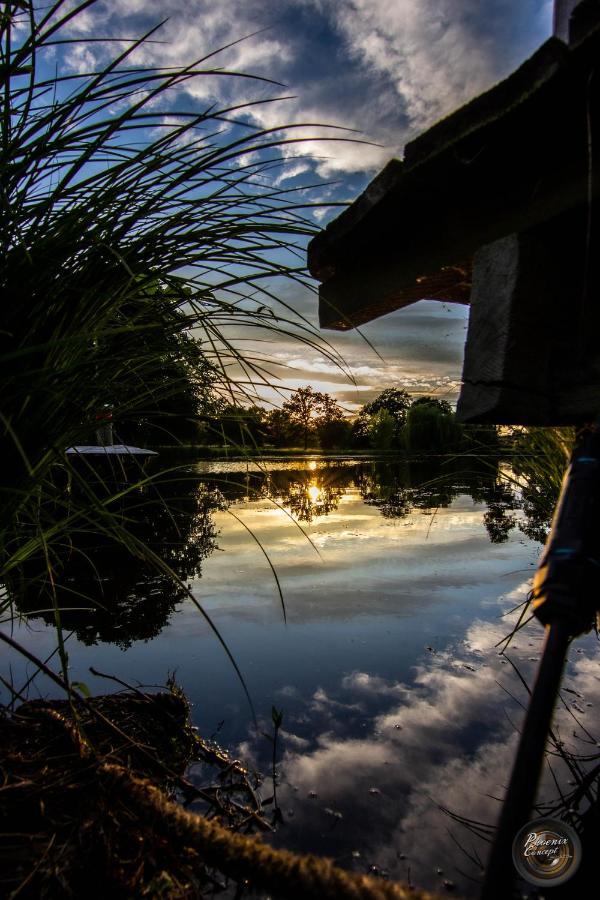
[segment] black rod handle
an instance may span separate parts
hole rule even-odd
[[[510,888],[515,872],[512,860],[512,845],[517,832],[529,819],[534,802],[542,765],[548,732],[561,680],[565,657],[571,636],[568,624],[560,620],[547,627],[545,644],[521,734],[510,780],[487,865],[481,900],[506,900],[510,895]]]

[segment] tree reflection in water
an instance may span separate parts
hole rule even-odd
[[[485,532],[496,545],[508,542],[511,531],[544,527],[547,517],[533,490],[519,495],[497,461],[329,460],[254,465],[234,462],[203,464],[207,472],[160,485],[161,502],[147,494],[133,496],[123,511],[128,528],[172,568],[183,582],[200,573],[203,559],[217,546],[213,512],[231,507],[263,539],[269,552],[279,538],[282,517],[273,500],[310,531],[323,531],[328,566],[316,578],[293,547],[303,548],[303,537],[288,541],[280,558],[282,580],[297,602],[296,628],[282,629],[278,615],[273,625],[271,574],[247,562],[257,550],[244,535],[222,545],[231,552],[195,586],[222,603],[244,673],[253,654],[261,657],[253,673],[261,710],[286,703],[278,795],[284,819],[273,840],[292,849],[323,852],[359,872],[373,866],[394,878],[406,878],[408,865],[417,883],[442,890],[438,868],[447,872],[461,896],[476,896],[477,889],[453,871],[464,862],[455,840],[471,851],[471,835],[462,831],[468,818],[490,823],[497,816],[498,773],[507,773],[513,756],[515,729],[505,712],[503,683],[518,702],[526,702],[525,690],[495,646],[510,627],[495,605],[482,607],[479,601],[505,591],[505,575],[530,560],[517,541],[491,557]],[[101,546],[80,534],[56,567],[63,626],[87,643],[110,642],[123,646],[156,636],[186,595],[180,586],[115,545]],[[264,771],[271,761],[259,736],[249,738],[234,695],[218,683],[212,658],[206,653],[204,669],[212,679],[210,692],[196,686],[196,634],[188,635],[183,614],[157,643],[154,663],[151,648],[143,648],[145,671],[159,672],[177,645],[185,685],[200,698],[212,693],[210,712],[197,715],[199,728],[227,719],[230,733],[255,755],[256,766]],[[600,696],[591,654],[575,656],[577,694],[565,693],[565,701],[588,728]],[[446,519],[449,529],[420,549],[427,526],[405,531],[383,526],[453,506],[468,522],[452,540],[453,511]],[[578,799],[581,780],[569,770],[559,782],[571,809],[588,818],[594,814]],[[47,585],[39,581],[19,599],[21,610],[52,608]],[[515,657],[528,681],[539,640],[530,632]],[[584,743],[590,760],[576,759],[585,779],[597,764],[594,748]],[[568,737],[578,727],[562,709],[561,735]],[[507,608],[526,595],[526,582],[506,598]],[[437,549],[450,572],[435,575]],[[132,654],[133,676],[139,678],[140,655]],[[468,868],[472,878],[481,877],[476,863]],[[102,664],[101,650],[94,648],[95,663]],[[355,515],[358,535],[347,524]],[[86,612],[64,609],[86,605]],[[221,516],[225,533],[229,516]]]
[[[161,571],[139,552],[130,549],[108,535],[86,530],[74,530],[63,544],[53,549],[51,575],[41,559],[32,561],[13,576],[8,586],[11,598],[21,613],[39,615],[50,624],[55,624],[54,603],[59,607],[62,628],[73,632],[84,643],[110,642],[124,648],[139,640],[150,640],[160,633],[178,603],[186,596],[185,581],[200,574],[202,561],[217,547],[212,513],[225,505],[219,487],[207,485],[191,471],[177,477],[160,477],[149,487],[131,492],[122,502],[119,513],[122,526],[134,541],[148,548],[173,574]]]
[[[144,491],[132,492],[122,504],[121,517],[124,527],[134,540],[148,547],[176,577],[169,575],[114,539],[89,530],[74,531],[62,545],[53,550],[51,579],[44,561],[31,562],[12,575],[8,588],[11,600],[24,614],[37,616],[54,625],[54,604],[59,605],[62,628],[73,631],[83,643],[111,642],[125,648],[136,641],[153,639],[164,628],[178,603],[187,595],[183,582],[201,575],[201,562],[217,547],[213,513],[233,505],[268,497],[284,507],[298,522],[309,524],[336,511],[344,495],[354,493],[388,519],[406,519],[414,510],[429,511],[448,507],[461,494],[487,506],[482,520],[493,543],[506,542],[514,526],[533,539],[543,540],[552,508],[547,489],[525,488],[520,494],[503,475],[498,461],[438,460],[311,461],[303,467],[217,473],[201,475],[190,469],[176,477],[162,477]]]
[[[310,523],[316,518],[326,516],[337,509],[341,498],[353,481],[342,467],[324,467],[316,470],[274,473],[270,483],[270,495],[284,506],[299,522]]]
[[[300,522],[307,523],[336,511],[345,493],[356,489],[365,503],[378,509],[383,517],[391,519],[405,518],[415,510],[430,511],[449,507],[460,494],[471,496],[473,502],[487,505],[482,521],[492,543],[506,543],[513,528],[518,527],[527,537],[543,542],[551,518],[555,497],[547,487],[525,484],[521,490],[506,476],[499,459],[488,458],[484,460],[457,457],[445,459],[395,460],[371,460],[342,465],[331,461],[310,462],[308,468],[246,474],[242,476],[227,476],[220,483],[224,494],[229,501],[251,500],[263,496],[270,497],[280,503]]]

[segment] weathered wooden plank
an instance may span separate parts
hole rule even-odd
[[[370,183],[362,194],[346,209],[331,222],[309,244],[307,251],[307,264],[312,276],[323,282],[335,274],[336,268],[335,246],[342,242],[368,214],[396,188],[401,181],[403,172],[403,162],[393,158]]]
[[[586,39],[588,34],[597,26],[600,21],[600,3],[596,0],[582,0],[582,2],[575,3],[570,16],[568,24],[568,40],[570,44],[576,44]]]
[[[554,4],[553,21],[553,34],[567,43],[569,40],[569,29],[571,14],[581,0],[555,0]]]
[[[588,78],[600,50],[600,32],[598,28],[572,52],[557,38],[548,43],[510,79],[440,123],[407,148],[406,163],[387,166],[376,186],[311,242],[308,255],[312,273],[325,280],[320,289],[320,317],[323,327],[343,329],[396,309],[420,295],[415,281],[471,257],[478,247],[511,233],[523,231],[570,209],[586,204],[589,184],[587,133],[589,108],[597,108],[600,79]],[[593,191],[599,192],[600,179],[593,180]]]
[[[414,276],[406,288],[398,289],[399,278],[393,266],[383,266],[374,272],[370,268],[340,277],[323,285],[320,291],[320,326],[340,330],[348,330],[374,318],[412,304],[422,299],[432,299],[453,303],[468,304],[470,299],[472,263],[468,261],[460,265],[444,267],[432,275],[417,274],[419,261],[415,260]],[[336,307],[336,299],[344,299],[343,310]],[[401,276],[405,277],[407,267],[402,267]]]
[[[562,216],[523,233],[510,235],[479,249],[474,259],[470,317],[463,371],[463,383],[457,411],[462,421],[504,424],[551,425],[577,423],[595,418],[600,411],[600,305],[598,301],[600,284],[598,255],[590,257],[590,223],[586,210]]]
[[[548,297],[545,274],[548,270],[548,257],[542,242],[528,234],[513,234],[481,248],[474,257],[471,305],[463,371],[463,383],[457,409],[461,421],[475,422],[490,421],[497,423],[525,422],[543,424],[549,416],[548,377],[550,348],[544,328]]]
[[[362,261],[385,240],[389,227],[401,225],[403,217],[409,210],[403,208],[416,193],[411,187],[410,170],[423,164],[432,156],[439,156],[446,149],[495,122],[504,120],[508,111],[517,108],[554,75],[565,60],[568,51],[561,40],[551,39],[507,79],[454,112],[407,145],[405,152],[405,161],[391,160],[354,202],[310,242],[308,249],[308,265],[312,274],[321,280],[334,274],[339,266],[351,259],[356,244]],[[465,158],[470,159],[471,150],[467,150]],[[459,161],[462,153],[457,152]]]

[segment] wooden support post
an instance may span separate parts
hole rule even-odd
[[[553,34],[566,42],[569,42],[569,25],[571,16],[574,9],[581,0],[555,0],[554,4],[553,27]]]
[[[586,212],[582,209],[521,233],[511,235],[478,249],[474,259],[471,308],[463,372],[463,384],[457,411],[461,421],[506,424],[550,425],[575,423],[595,418],[600,410],[600,308],[598,293],[598,261],[589,252],[592,242]]]

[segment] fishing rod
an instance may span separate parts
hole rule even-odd
[[[512,855],[513,842],[519,831],[529,820],[534,803],[543,761],[547,737],[560,684],[566,655],[570,641],[591,629],[600,606],[600,419],[580,432],[564,476],[549,535],[534,578],[532,594],[533,613],[546,628],[545,644],[532,691],[499,821],[485,873],[481,900],[507,900],[515,874]]]

